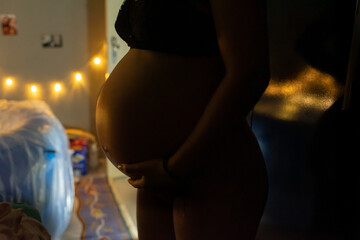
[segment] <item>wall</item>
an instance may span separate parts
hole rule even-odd
[[[90,129],[90,116],[88,68],[93,67],[89,61],[91,57],[88,52],[87,0],[63,0],[59,1],[53,0],[0,0],[0,14],[15,14],[18,32],[16,36],[5,36],[0,31],[0,98],[5,98],[11,100],[20,100],[30,98],[39,98],[46,101],[64,125],[82,128],[86,130]],[[62,34],[63,46],[58,48],[44,48],[41,43],[42,34]],[[39,87],[39,93],[36,97],[29,95],[29,86],[33,83],[37,83]],[[62,91],[55,95],[52,86],[53,82],[60,82],[62,86]],[[82,84],[74,84],[74,72],[82,72]],[[10,90],[3,84],[6,77],[12,77],[15,81]]]
[[[106,28],[108,49],[107,53],[108,65],[107,63],[108,68],[108,72],[111,73],[111,72],[122,57],[128,52],[129,48],[125,42],[120,38],[116,32],[115,27],[114,27],[118,12],[124,0],[106,0]]]

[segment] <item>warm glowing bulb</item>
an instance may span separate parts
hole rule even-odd
[[[54,85],[54,89],[57,93],[58,92],[61,90],[61,85],[58,83]]]
[[[38,89],[37,88],[35,85],[32,85],[30,88],[30,89],[33,93],[37,92]]]
[[[101,63],[101,59],[97,57],[94,59],[94,63],[98,65],[99,64]]]
[[[11,86],[13,84],[13,80],[11,78],[7,78],[9,79],[6,79],[6,85]]]
[[[75,74],[75,80],[77,81],[81,81],[82,77],[83,76],[79,73]]]

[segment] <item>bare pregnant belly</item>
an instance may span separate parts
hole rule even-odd
[[[223,76],[223,67],[219,59],[211,58],[189,58],[158,53],[145,50],[131,49],[127,55],[119,62],[104,85],[98,99],[96,114],[96,120],[98,136],[103,149],[110,160],[116,165],[120,163],[128,163],[142,161],[154,158],[162,158],[171,156],[186,139],[199,119]]]

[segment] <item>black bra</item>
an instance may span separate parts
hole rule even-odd
[[[126,0],[121,7],[115,25],[116,30],[120,37],[132,48],[144,49],[158,51],[172,54],[188,56],[214,56],[219,55],[219,51],[214,23],[211,14],[198,8],[189,0]]]

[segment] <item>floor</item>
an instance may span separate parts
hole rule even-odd
[[[130,186],[127,181],[127,177],[125,176],[110,179],[108,178],[109,183],[112,189],[115,199],[122,214],[127,224],[131,234],[133,236],[133,240],[137,240],[136,215],[136,189]],[[106,159],[99,159],[99,162],[96,168],[88,169],[88,175],[93,176],[107,176],[106,171],[107,168],[106,165],[107,164]],[[74,239],[69,236],[71,236],[74,228],[81,226],[74,221],[70,220],[69,226],[67,230],[63,235],[62,240]],[[79,180],[75,178],[75,181]]]

